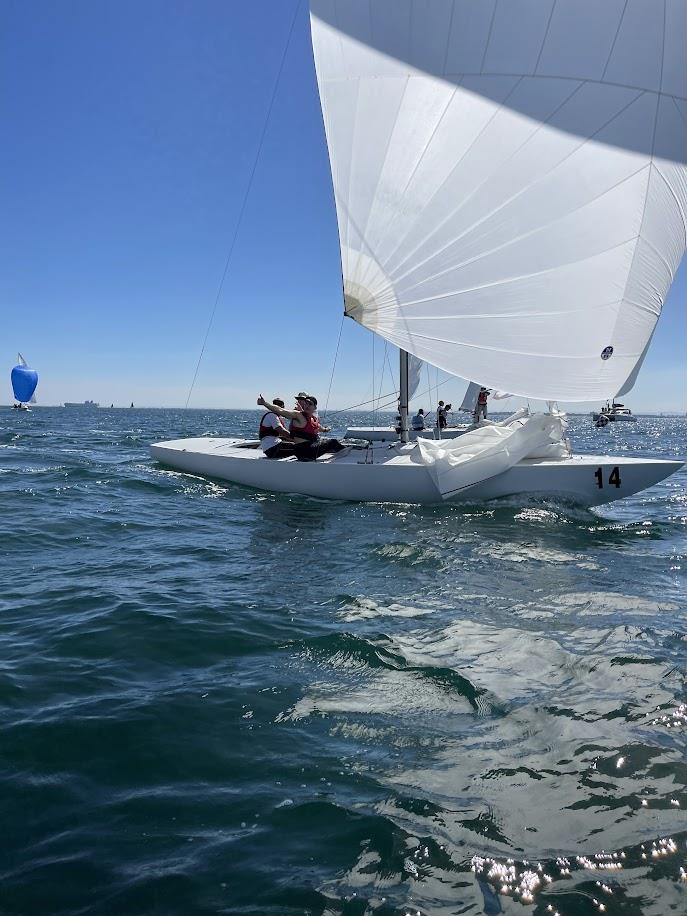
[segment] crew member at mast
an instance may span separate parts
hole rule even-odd
[[[346,447],[336,439],[322,439],[319,433],[328,431],[327,427],[321,427],[317,414],[317,399],[313,396],[301,391],[296,397],[296,408],[292,410],[287,410],[278,405],[267,402],[261,394],[258,399],[258,404],[279,416],[290,419],[289,432],[294,445],[293,453],[299,461],[314,461],[322,454],[339,452]]]
[[[487,400],[489,391],[486,387],[481,387],[477,397],[474,413],[474,424],[477,425],[482,417],[487,420]]]
[[[443,400],[439,400],[436,415],[436,425],[439,430],[444,429],[447,425],[447,409]]]
[[[266,457],[272,459],[287,457],[294,454],[294,446],[290,434],[285,427],[283,422],[274,410],[270,410],[261,417],[259,428],[260,445]],[[273,407],[284,408],[284,401],[278,398],[274,398]]]
[[[421,431],[425,429],[425,416],[423,408],[420,408],[417,412],[412,418],[411,425],[413,431]]]

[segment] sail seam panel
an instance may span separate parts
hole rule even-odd
[[[640,237],[642,242],[650,248],[664,266],[671,280],[673,276],[674,272],[668,261],[665,257],[647,237]],[[657,171],[656,167],[654,165],[654,171]]]
[[[602,82],[603,81],[614,51],[627,8],[628,0],[625,0],[623,8],[617,27],[607,58],[601,77]]]
[[[446,74],[450,44],[453,27],[453,22],[456,3],[452,3],[451,6],[449,23],[448,27],[447,36],[442,73]]]
[[[658,165],[654,162],[654,167],[656,172],[664,182],[665,186],[669,193],[673,198],[682,218],[684,241],[683,248],[687,248],[687,218],[682,204],[674,189]]]
[[[498,8],[499,0],[495,0],[490,21],[489,29],[488,31],[480,66],[480,73],[484,66],[489,46],[492,36],[493,28],[497,10]]]
[[[535,176],[531,182],[522,188],[501,205],[476,222],[429,257],[415,265],[414,269],[427,263],[434,257],[446,250],[474,229],[536,185],[550,176],[596,136],[600,132],[604,130],[642,96],[640,92],[595,131],[591,136],[584,139],[545,173]],[[398,266],[403,264],[441,228],[457,215],[463,208],[493,177],[497,170],[495,167],[484,179],[449,215],[440,226],[435,228]],[[502,168],[517,156],[563,107],[574,97],[584,84],[580,83],[573,91],[557,108],[546,122],[542,122],[503,162],[499,163],[498,170]],[[395,275],[394,280],[401,280],[413,271],[409,270]]]
[[[336,217],[337,236],[339,244],[339,261],[341,277],[341,288],[342,302],[344,306],[343,315],[346,316],[345,307],[344,272],[342,256],[341,231],[338,215],[336,188],[339,182],[340,169],[332,158],[328,140],[330,119],[323,103],[323,90],[317,77],[317,61],[314,59],[322,122],[325,135],[325,143],[332,181],[331,188]],[[343,60],[343,44],[342,33],[339,27],[336,0],[334,0],[333,6],[341,60]],[[313,16],[311,11],[309,18],[312,45],[314,50],[314,39],[312,27]]]
[[[459,78],[463,79],[467,77],[498,77],[533,80],[551,80],[572,82],[631,90],[650,94],[667,96],[687,102],[687,95],[683,95],[673,92],[667,93],[642,85],[597,79],[590,77],[534,73],[520,74],[507,71],[486,71],[466,70],[459,72],[446,73],[442,76],[438,74],[429,73],[421,68],[413,68],[412,76],[420,75],[450,82],[455,85],[455,80]],[[337,77],[327,76],[322,79],[323,83],[345,82],[360,77],[351,75],[343,75]],[[388,76],[379,76],[375,77],[367,76],[366,79],[389,78]]]
[[[567,315],[580,315],[586,312],[593,312],[610,307],[618,303],[617,298],[603,302],[598,302],[581,308],[570,308],[546,312],[539,311],[535,313],[530,312],[486,313],[475,314],[465,313],[458,315],[424,315],[420,318],[412,315],[406,317],[409,323],[421,322],[438,322],[452,320],[459,317],[461,321],[475,321],[501,319],[516,320],[530,320],[534,319],[559,317]]]
[[[607,80],[603,78],[598,79],[590,76],[571,76],[566,74],[546,73],[538,72],[541,56],[547,41],[551,23],[558,1],[554,0],[546,31],[535,67],[529,74],[513,73],[505,71],[463,70],[459,73],[447,72],[448,56],[455,4],[451,8],[451,13],[442,73],[435,72],[413,65],[409,61],[405,62],[412,71],[424,74],[437,79],[449,79],[452,83],[455,76],[502,76],[520,78],[569,80],[631,89],[658,94],[669,95],[687,102],[687,97],[673,92],[663,93],[663,83],[665,56],[666,0],[663,2],[664,13],[663,46],[661,64],[661,78],[659,91],[647,86]],[[341,27],[336,13],[336,30],[339,34],[343,54],[343,36],[350,41],[365,45],[364,41],[356,38]],[[396,57],[376,47],[375,53],[399,63],[404,63]],[[351,74],[337,77],[323,76],[322,82],[357,78]],[[317,14],[312,14],[315,19],[324,22]]]
[[[379,170],[376,177],[377,187],[384,172],[395,131],[395,125],[398,119],[398,114],[403,106],[410,83],[410,75],[405,79],[405,84],[397,106],[395,123],[387,139],[386,147]],[[370,218],[374,208],[375,200],[373,200],[366,215],[366,220],[363,233],[361,238],[367,246],[370,256],[379,263],[376,254],[365,240]]]
[[[470,313],[458,313],[447,315],[424,315],[420,316],[406,315],[407,322],[442,321],[452,320],[456,318],[463,320],[469,320],[518,319],[542,318],[566,315],[579,315],[589,311],[606,308],[618,302],[617,297],[609,300],[594,303],[587,306],[542,312],[499,312],[474,314]],[[404,303],[402,307],[434,301],[428,299],[410,303]],[[446,299],[461,293],[449,293],[436,298]]]
[[[654,164],[655,146],[659,112],[662,92],[656,93],[656,104],[651,149],[651,157],[643,208],[639,232],[639,239],[643,238],[642,233],[644,226],[651,185],[651,181]],[[636,244],[623,292],[623,300],[624,300],[633,276],[639,244]],[[663,7],[663,36],[661,60],[661,79],[660,88],[662,88],[662,80],[665,51],[666,7],[664,0]],[[620,315],[619,311],[610,339],[614,340],[616,336]],[[661,305],[656,320],[660,317]]]
[[[356,137],[358,129],[358,120],[360,97],[360,93],[362,78],[358,76],[357,80],[355,106],[354,110],[353,125],[350,150],[351,154],[348,177],[348,188],[347,199],[350,200],[351,196],[351,190],[356,162],[355,156],[356,144]],[[350,212],[347,208],[346,244],[347,254],[347,258],[350,258],[351,247],[350,244],[350,230],[352,221]],[[344,286],[347,274],[350,276],[352,264],[348,264],[347,268],[344,271]],[[359,237],[364,241],[362,235]],[[358,256],[356,267],[359,260]]]
[[[476,344],[460,340],[450,340],[419,334],[415,338],[432,344],[441,343],[454,347],[520,357],[534,358],[538,360],[555,360],[564,361],[573,360],[578,361],[594,359],[597,354],[593,353],[578,355],[567,353],[544,353],[533,351],[524,351],[491,347],[487,345]],[[396,337],[392,331],[379,334],[394,342]],[[624,356],[624,359],[632,359],[640,354],[632,353]],[[513,395],[519,392],[512,391]]]
[[[655,309],[645,303],[642,303],[632,299],[626,297],[622,300],[633,307],[652,315],[656,318],[659,318],[660,312],[658,314]]]
[[[679,116],[687,128],[687,120],[684,115],[677,103],[677,97],[671,96],[672,101],[675,108]]]
[[[639,235],[634,235],[604,249],[595,252],[583,258],[565,262],[554,266],[545,268],[539,271],[507,277],[499,280],[435,295],[423,299],[403,300],[403,307],[471,293],[484,289],[506,285],[540,277],[592,260],[638,240]]]
[[[546,27],[533,72],[536,75],[544,48],[548,37],[553,16],[557,5],[557,0],[554,0],[549,15]]]
[[[440,185],[431,195],[424,206],[426,210],[444,188],[449,180],[456,172],[463,161],[467,157],[484,134],[489,128],[502,110],[507,100],[519,86],[523,78],[522,76],[508,92],[504,100],[498,104],[493,113],[455,164]],[[453,211],[426,236],[417,245],[398,265],[398,268],[415,253],[459,211],[460,207]],[[393,259],[407,237],[407,232],[389,255],[387,260]],[[473,195],[479,189],[480,185],[473,191]],[[573,90],[570,97],[575,94]]]
[[[528,238],[532,238],[541,232],[567,219],[574,214],[582,211],[597,202],[623,184],[631,180],[649,167],[647,163],[609,188],[579,206],[572,209],[550,221],[511,239],[492,249],[483,252],[437,273],[429,277],[425,277],[421,282],[425,284],[479,261]],[[471,227],[435,254],[421,262],[418,267],[428,263],[432,258],[446,250],[483,222],[482,220]],[[403,279],[414,271],[410,270],[399,277],[394,277],[394,286],[398,280]],[[411,290],[422,284],[418,282],[406,288]],[[502,207],[493,212],[498,213]]]
[[[450,98],[437,122],[432,130],[431,134],[419,156],[404,186],[399,193],[399,197],[405,195],[417,172],[423,162],[435,136],[442,124],[447,112],[451,107],[456,97],[458,90],[461,87],[462,81],[454,87]],[[394,221],[395,215],[392,213],[387,221],[386,226],[379,231],[380,236]],[[437,192],[429,199],[433,199]]]

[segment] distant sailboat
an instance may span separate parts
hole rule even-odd
[[[29,411],[28,403],[36,403],[35,396],[35,392],[38,382],[38,374],[36,370],[29,367],[21,352],[18,355],[18,364],[11,370],[11,383],[15,400],[13,409]]]
[[[170,466],[268,490],[342,499],[423,503],[487,499],[507,495],[564,496],[592,506],[635,493],[675,472],[684,462],[570,453],[565,441],[565,423],[552,402],[598,400],[622,395],[633,387],[685,246],[687,197],[687,61],[682,40],[687,24],[687,3],[468,3],[463,0],[311,0],[312,41],[336,204],[346,315],[400,349],[400,442],[360,452],[346,450],[311,463],[263,458],[255,443],[213,438],[185,439],[151,445],[152,455]],[[502,423],[478,427],[450,442],[408,441],[409,354],[458,377],[478,380],[485,388],[552,403],[548,414],[519,411]]]

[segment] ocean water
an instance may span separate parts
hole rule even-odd
[[[3,409],[0,421],[0,681],[2,854],[0,858],[0,912],[5,916],[59,914],[243,914],[247,916],[386,916],[470,914],[687,914],[686,736],[687,474],[680,473],[647,492],[592,512],[551,503],[504,502],[458,507],[362,505],[265,494],[164,469],[148,458],[148,442],[187,435],[252,433],[258,413],[156,410],[74,411],[40,408],[25,416]],[[576,449],[687,457],[687,419],[643,417],[637,424],[596,431],[587,417],[570,421]]]

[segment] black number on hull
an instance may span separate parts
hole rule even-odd
[[[615,466],[610,473],[608,481],[609,485],[615,486],[618,489],[621,485],[621,481],[619,467]],[[599,467],[594,473],[597,483],[597,487],[602,490],[603,486],[603,468]]]

